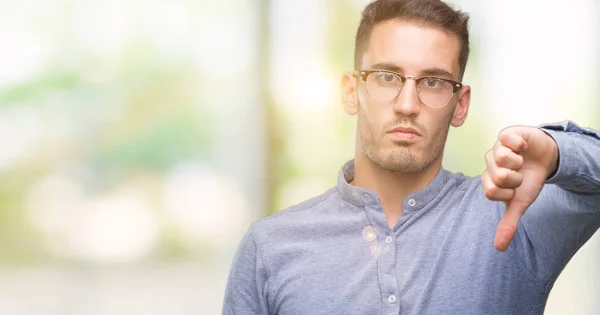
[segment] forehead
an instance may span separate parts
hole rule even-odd
[[[428,69],[443,69],[453,74],[456,79],[459,74],[459,67],[458,63],[460,48],[458,37],[438,27],[420,26],[413,23],[396,20],[390,20],[378,24],[373,28],[368,47],[363,56],[362,63],[364,69],[380,63],[392,64],[401,69],[405,75],[419,75]]]

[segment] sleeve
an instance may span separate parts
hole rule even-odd
[[[518,231],[516,249],[524,260],[524,264],[538,280],[551,285],[568,262],[582,245],[586,243],[600,227],[600,133],[591,129],[584,129],[571,122],[565,122],[560,124],[540,126],[540,128],[554,139],[558,145],[559,159],[557,170],[547,181],[538,197],[522,217]]]
[[[267,278],[267,271],[264,264],[251,227],[242,240],[236,253],[230,272],[227,283],[224,300],[222,313],[223,315],[270,314],[268,308],[265,292]]]

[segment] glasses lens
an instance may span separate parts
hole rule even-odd
[[[397,75],[388,72],[379,71],[373,72],[368,75],[366,81],[366,86],[367,92],[371,98],[375,100],[384,102],[393,100],[400,92],[402,88],[403,84],[402,79]]]
[[[453,85],[449,82],[436,78],[424,78],[419,81],[417,89],[418,89],[418,95],[421,102],[427,106],[434,108],[440,108],[445,106],[448,104],[454,93],[453,89]]]

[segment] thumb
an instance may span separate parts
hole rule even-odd
[[[518,224],[521,217],[525,212],[529,205],[525,202],[519,201],[514,199],[506,203],[506,210],[504,215],[498,225],[495,238],[494,243],[495,248],[500,251],[505,251],[510,244],[516,233]]]

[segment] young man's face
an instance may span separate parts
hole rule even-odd
[[[385,169],[396,172],[419,172],[434,162],[441,159],[450,124],[460,126],[466,118],[470,99],[470,87],[464,87],[453,95],[448,105],[442,108],[430,108],[421,104],[417,92],[415,80],[407,80],[398,96],[390,101],[377,101],[367,94],[365,81],[360,77],[347,74],[344,79],[343,90],[346,111],[351,114],[358,114],[358,136],[362,150],[356,150]],[[361,70],[382,69],[393,70],[405,76],[416,76],[433,75],[450,80],[459,81],[459,61],[460,44],[457,36],[435,27],[422,27],[412,23],[392,20],[378,24],[373,28],[368,47],[362,58]],[[409,130],[402,132],[393,132],[397,127],[413,129],[414,133]]]

